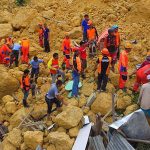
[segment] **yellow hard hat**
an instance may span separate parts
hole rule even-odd
[[[128,49],[132,49],[132,44],[130,42],[126,42],[125,44],[125,48]]]
[[[18,41],[19,44],[21,44],[21,41]]]

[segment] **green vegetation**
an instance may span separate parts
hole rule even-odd
[[[16,0],[16,4],[20,6],[21,6],[25,4],[26,0]]]
[[[139,95],[139,93],[135,93],[134,92],[133,97],[132,99],[133,103],[137,104]]]

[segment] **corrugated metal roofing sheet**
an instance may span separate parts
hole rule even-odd
[[[119,134],[120,133],[115,132],[111,138],[111,139],[107,147],[107,150],[135,150],[128,142],[124,137]]]

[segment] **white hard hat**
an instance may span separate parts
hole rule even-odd
[[[150,75],[147,75],[147,79],[150,80]]]

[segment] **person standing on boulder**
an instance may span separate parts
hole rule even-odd
[[[29,107],[29,105],[27,103],[27,99],[29,94],[30,88],[30,79],[29,75],[30,71],[27,69],[23,71],[25,72],[24,73],[21,79],[21,88],[24,95],[22,102],[23,100],[23,106],[25,107]]]
[[[132,47],[131,43],[127,42],[125,44],[125,50],[121,52],[119,60],[119,68],[118,68],[120,76],[119,81],[119,88],[123,90],[125,90],[125,85],[127,80],[128,70],[128,53],[131,51]]]
[[[11,57],[10,62],[10,68],[11,66],[15,61],[15,66],[18,67],[19,61],[19,57],[21,50],[21,41],[17,42],[16,43],[16,39],[14,39],[14,45],[13,45]]]
[[[83,37],[83,41],[87,42],[88,41],[87,32],[88,28],[89,29],[88,23],[89,19],[89,17],[86,13],[86,15],[84,15],[84,20],[82,21],[82,25]]]
[[[79,56],[79,52],[77,49],[74,53],[73,60],[73,72],[72,73],[73,81],[72,96],[74,97],[78,97],[79,95],[79,91],[78,93],[79,90],[78,89],[80,77],[81,69],[81,61]]]
[[[40,63],[41,63],[45,62],[41,59],[37,59],[39,58],[37,56],[33,56],[35,57],[30,61],[30,63],[28,67],[32,66],[31,73],[31,77],[32,81],[35,76],[35,83],[37,83],[37,81],[39,73],[39,67]]]
[[[48,63],[48,68],[50,69],[50,73],[52,78],[52,83],[55,83],[57,78],[58,78],[59,75],[63,76],[62,77],[62,81],[64,84],[65,80],[65,73],[60,69],[60,65],[58,53],[54,53],[53,56],[53,57]]]
[[[142,85],[140,92],[139,99],[138,98],[138,103],[139,103],[142,110],[145,114],[150,120],[150,75],[147,76],[148,83]]]
[[[66,69],[70,69],[70,55],[72,50],[71,47],[71,41],[69,36],[67,35],[66,35],[62,43],[62,48],[64,57],[63,64],[65,64],[66,68]]]
[[[108,76],[110,69],[111,64],[111,60],[112,60],[110,56],[109,58],[109,53],[108,49],[104,48],[102,51],[102,55],[104,56],[100,56],[97,62],[98,64],[98,69],[97,67],[98,75],[98,84],[97,88],[98,92],[102,91],[106,91],[106,88],[108,80]]]
[[[60,88],[61,88],[63,83],[61,82],[63,81],[59,80],[55,83],[53,83],[47,94],[45,96],[45,100],[47,104],[47,109],[48,107],[47,112],[48,118],[49,116],[52,112],[52,108],[53,104],[56,104],[56,109],[61,107],[63,103],[64,104],[65,104],[63,100],[63,98],[64,97],[60,96],[59,92],[58,92]]]
[[[44,32],[44,44],[45,52],[48,52],[46,53],[50,52],[50,47],[49,43],[50,37],[49,33],[50,31],[48,27],[47,28],[47,24],[44,24],[43,30]]]
[[[112,71],[114,72],[115,67],[114,69],[114,67],[117,61],[117,42],[115,34],[115,30],[112,28],[111,27],[108,31],[108,36],[105,38],[104,43],[104,48],[107,48],[110,54],[110,56],[112,59]]]
[[[27,64],[29,60],[29,53],[30,43],[29,39],[25,38],[24,37],[21,43],[22,51],[22,63],[26,63]]]
[[[43,39],[44,33],[44,29],[43,31],[42,23],[40,23],[38,24],[39,28],[38,32],[39,34],[39,44],[43,49],[44,43]]]

